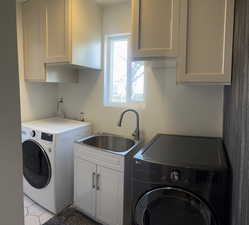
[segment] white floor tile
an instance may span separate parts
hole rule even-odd
[[[34,204],[28,208],[29,210],[29,215],[34,216],[39,216],[47,212],[46,210],[35,204]]]
[[[49,213],[44,213],[46,214],[43,214],[39,217],[41,225],[42,224],[43,224],[53,217],[53,214]]]
[[[34,216],[26,216],[25,219],[25,225],[41,225],[38,217]]]
[[[46,222],[54,216],[54,215],[34,202],[26,196],[24,196],[24,211],[25,221],[25,225],[41,225]]]

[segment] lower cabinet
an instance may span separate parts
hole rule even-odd
[[[74,203],[79,209],[83,211],[88,215],[94,217],[96,213],[96,190],[94,186],[93,186],[95,182],[94,180],[96,175],[97,166],[94,164],[84,160],[80,159],[75,159],[75,169],[74,173],[75,179]]]
[[[74,196],[74,205],[80,210],[87,215],[91,217],[97,221],[107,225],[123,225],[123,192],[124,176],[123,172],[117,171],[107,167],[99,165],[83,158],[75,157],[75,179],[74,183],[75,187]]]
[[[109,225],[122,225],[123,203],[123,174],[119,172],[100,166],[98,166],[97,171],[97,176],[99,176],[99,179],[97,189],[97,196],[96,215],[97,219]]]

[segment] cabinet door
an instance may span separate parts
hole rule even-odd
[[[231,79],[232,48],[233,34],[233,22],[234,0],[182,0],[181,5],[181,12],[180,31],[179,35],[180,39],[179,48],[179,52],[177,80],[180,83],[206,83],[229,84]]]
[[[23,2],[22,11],[23,35],[23,43],[24,65],[24,75],[25,79],[29,80],[40,81],[44,81],[46,78],[45,72],[44,57],[45,53],[44,50],[45,48],[44,43],[44,21],[45,23],[44,16],[44,7],[43,0],[37,0],[35,1],[28,1],[24,3]]]
[[[74,203],[76,207],[77,207],[85,213],[90,216],[95,217],[96,199],[95,181],[96,171],[96,165],[87,161],[77,158],[75,159],[74,172]]]
[[[98,166],[97,185],[97,205],[96,218],[100,221],[105,224],[112,225],[123,225],[123,180],[124,178],[122,173],[104,167]]]
[[[176,56],[177,54],[178,35],[179,25],[179,13],[180,11],[179,0],[133,0],[132,13],[133,26],[132,35],[133,40],[132,43],[132,57],[135,59],[142,59],[148,57],[157,57]]]
[[[49,63],[70,62],[70,39],[71,34],[70,30],[71,22],[71,0],[45,0],[46,25],[46,32],[45,55],[46,56],[45,61]]]

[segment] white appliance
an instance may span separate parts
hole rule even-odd
[[[75,140],[91,135],[91,125],[90,123],[64,119],[58,117],[41,120],[22,123],[22,136],[23,168],[23,179],[24,193],[36,202],[53,213],[57,213],[66,207],[73,203],[73,144]]]

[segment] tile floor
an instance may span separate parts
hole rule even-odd
[[[25,225],[41,225],[46,222],[51,218],[54,216],[54,215],[31,200],[31,199],[24,195],[24,211],[25,221]]]

